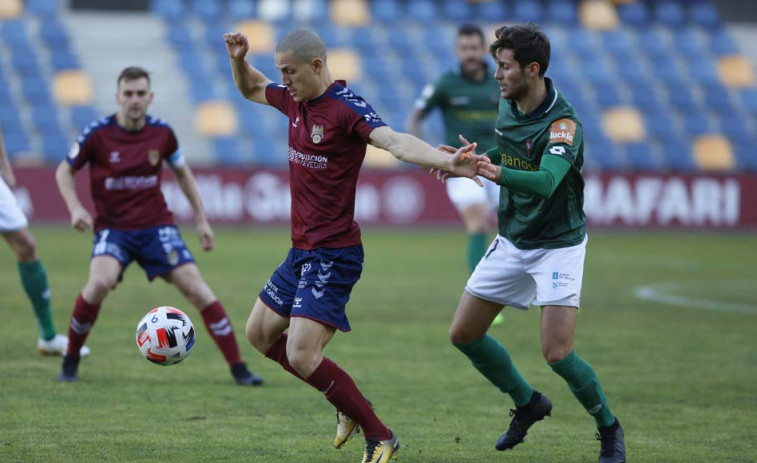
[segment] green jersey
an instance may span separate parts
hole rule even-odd
[[[437,107],[441,110],[445,129],[445,143],[451,146],[459,147],[458,134],[462,134],[469,140],[478,142],[479,147],[486,149],[496,146],[496,142],[492,128],[493,122],[496,118],[500,92],[498,82],[489,75],[488,68],[485,73],[486,77],[481,81],[474,81],[464,76],[460,69],[444,74],[432,84],[427,85],[422,92],[421,96],[416,100],[415,107],[425,114]]]
[[[556,156],[570,162],[570,168],[549,197],[541,197],[502,186],[498,213],[499,233],[520,249],[558,248],[576,245],[584,240],[586,219],[583,209],[583,197],[584,181],[582,176],[583,156],[583,138],[581,124],[573,107],[560,93],[555,90],[550,79],[546,78],[547,96],[542,104],[529,114],[520,114],[514,101],[501,100],[496,125],[497,148],[488,151],[487,155],[505,170],[539,172],[543,157]]]

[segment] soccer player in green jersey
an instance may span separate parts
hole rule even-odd
[[[63,355],[68,347],[68,338],[56,332],[53,321],[50,304],[50,293],[46,270],[37,254],[35,239],[28,229],[28,222],[11,189],[17,184],[14,173],[5,151],[0,130],[0,234],[16,254],[18,270],[23,287],[33,307],[40,335],[37,344],[38,351],[44,355]],[[80,356],[89,355],[90,349],[86,346],[82,346],[80,350]]]
[[[496,443],[496,450],[510,449],[522,442],[530,426],[551,413],[552,405],[548,398],[534,389],[519,373],[504,346],[486,332],[495,316],[507,305],[526,310],[532,304],[541,306],[541,343],[543,355],[553,371],[562,377],[578,400],[595,419],[601,443],[599,463],[621,463],[625,461],[624,433],[620,423],[611,412],[594,369],[574,352],[573,339],[579,304],[586,244],[585,217],[583,210],[583,143],[581,123],[573,107],[544,75],[549,62],[550,44],[547,36],[533,24],[500,27],[489,49],[497,64],[495,75],[501,90],[500,110],[496,125],[497,146],[487,152],[492,164],[480,163],[479,174],[500,184],[499,233],[468,281],[450,328],[450,340],[490,382],[512,397],[516,407],[509,428]]]
[[[487,48],[482,29],[475,25],[465,24],[458,29],[456,52],[460,67],[445,73],[434,82],[426,86],[415,103],[415,107],[406,124],[407,131],[422,139],[421,121],[436,108],[440,109],[444,122],[446,144],[459,147],[458,134],[464,134],[486,150],[497,145],[492,125],[496,119],[499,99],[499,85],[490,73],[486,61]],[[471,273],[484,255],[488,244],[487,234],[492,228],[492,215],[497,206],[499,192],[496,184],[487,182],[484,190],[466,178],[450,178],[445,183],[449,198],[461,216],[468,235],[467,260]]]

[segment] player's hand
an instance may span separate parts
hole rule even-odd
[[[93,221],[92,217],[88,211],[82,207],[80,207],[71,212],[71,221],[72,227],[79,231],[85,231],[93,228]]]
[[[224,34],[224,38],[226,45],[227,52],[230,58],[235,59],[243,59],[249,51],[249,44],[247,36],[243,33],[236,32],[234,33],[230,33]]]
[[[16,187],[16,179],[10,164],[7,164],[5,168],[0,171],[2,178],[5,182],[11,189]]]
[[[490,163],[481,163],[478,167],[478,175],[479,175],[498,184],[501,177],[502,170],[500,166]]]
[[[197,231],[199,238],[200,243],[202,247],[203,251],[209,251],[213,249],[214,245],[214,233],[208,221],[205,220],[197,223]]]

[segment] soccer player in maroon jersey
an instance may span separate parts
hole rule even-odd
[[[241,385],[261,385],[263,379],[249,371],[242,360],[231,324],[223,307],[202,277],[191,253],[184,243],[169,211],[160,188],[163,161],[168,163],[194,212],[198,233],[203,250],[210,251],[214,244],[214,235],[206,216],[194,177],[179,148],[174,132],[165,121],[147,115],[147,109],[153,98],[148,72],[138,66],[123,69],[117,80],[117,101],[120,107],[119,112],[95,122],[86,128],[56,172],[58,186],[71,214],[72,227],[81,231],[94,228],[95,236],[88,280],[76,301],[69,329],[69,344],[58,378],[62,382],[78,381],[79,351],[97,317],[102,301],[120,280],[124,270],[134,259],[144,269],[150,281],[159,276],[176,286],[189,302],[199,310],[206,328],[229,364],[235,381]],[[95,222],[80,202],[75,189],[74,176],[87,162],[96,215]]]
[[[351,330],[344,310],[352,288],[360,277],[363,260],[360,229],[354,218],[356,182],[368,143],[387,150],[399,159],[424,166],[439,168],[459,176],[474,178],[482,158],[470,154],[475,144],[462,147],[452,156],[438,151],[411,135],[395,132],[383,122],[370,105],[348,88],[345,82],[333,80],[328,69],[325,43],[313,32],[301,29],[290,32],[277,44],[275,56],[276,66],[280,71],[283,85],[277,85],[245,61],[250,43],[243,33],[231,33],[224,36],[235,83],[243,96],[254,102],[273,106],[288,117],[292,236],[292,249],[261,291],[246,326],[247,339],[262,353],[281,364],[284,369],[323,393],[337,409],[338,429],[333,446],[339,448],[361,427],[367,441],[363,463],[386,462],[400,448],[397,438],[378,418],[349,375],[323,354],[323,349],[337,331]]]

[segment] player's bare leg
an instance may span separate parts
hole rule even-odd
[[[69,341],[66,355],[64,356],[62,366],[57,379],[62,382],[74,382],[78,380],[78,366],[80,358],[80,352],[89,333],[98,316],[101,304],[111,290],[115,286],[122,271],[121,264],[113,257],[106,255],[102,255],[93,258],[90,262],[90,267],[88,280],[76,301],[69,328]]]
[[[598,436],[601,441],[599,463],[621,463],[625,461],[624,431],[619,421],[612,414],[594,369],[576,354],[572,347],[578,310],[574,307],[552,305],[542,307],[541,334],[542,350],[545,358],[555,372],[565,379],[571,391],[588,412],[594,417],[599,431]]]
[[[507,351],[501,343],[485,333],[503,306],[500,304],[484,300],[464,291],[458,306],[450,331],[450,341],[469,358],[476,369],[501,391],[510,395],[517,408],[511,411],[512,418],[508,431],[501,436],[495,446],[499,450],[509,449],[523,441],[530,426],[551,412],[551,404],[547,398],[532,388],[522,377],[514,365]]]
[[[241,385],[257,386],[263,384],[263,379],[250,371],[242,360],[240,352],[233,329],[225,310],[203,278],[197,265],[193,263],[178,266],[167,275],[167,280],[176,286],[186,299],[199,310],[206,328],[216,344],[221,351],[230,367],[232,375],[237,383]]]

